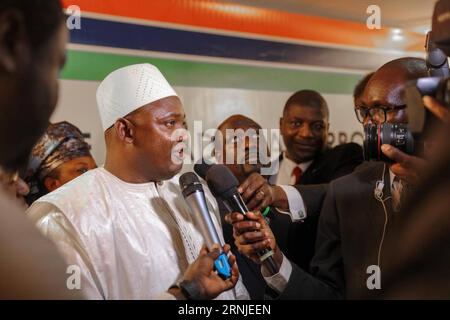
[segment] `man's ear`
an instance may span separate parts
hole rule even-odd
[[[26,33],[25,19],[21,13],[15,10],[9,10],[0,14],[0,68],[3,72],[12,73],[14,72],[23,64],[29,49],[29,42]]]
[[[62,185],[59,179],[54,178],[54,177],[49,176],[44,179],[44,185],[46,189],[50,192],[51,192],[57,189]]]
[[[280,117],[279,122],[279,128],[281,132],[283,125],[283,117]]]
[[[115,122],[114,127],[115,132],[117,137],[122,141],[132,144],[134,142],[135,138],[135,127],[133,123],[127,119],[123,118],[120,118]]]

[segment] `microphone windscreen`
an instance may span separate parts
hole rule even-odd
[[[208,171],[213,165],[205,163],[205,162],[202,161],[197,163],[194,166],[194,171],[202,178],[206,180],[206,176]]]
[[[179,183],[183,196],[186,197],[192,193],[196,191],[203,191],[203,188],[201,183],[199,179],[195,173],[191,172],[187,172],[183,174],[182,174],[179,179]]]
[[[206,180],[211,191],[215,197],[222,197],[228,192],[238,187],[239,183],[237,179],[230,170],[229,168],[221,164],[217,164],[212,166],[207,172],[206,176]]]

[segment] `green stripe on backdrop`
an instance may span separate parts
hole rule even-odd
[[[200,62],[184,61],[156,58],[139,57],[106,53],[98,53],[73,50],[68,51],[68,63],[62,73],[62,79],[100,81],[109,73],[117,68],[132,64],[148,62],[158,67],[172,85],[181,86],[223,88],[232,88],[271,91],[285,91],[290,92],[302,89],[311,89],[326,93],[335,93],[348,94],[352,93],[354,86],[361,77],[358,75],[311,71],[291,70],[267,67],[260,67]]]

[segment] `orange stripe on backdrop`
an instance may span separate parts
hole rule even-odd
[[[291,13],[263,8],[259,8],[216,1],[200,0],[63,0],[65,7],[72,5],[78,5],[82,11],[155,21],[173,23],[224,30],[243,32],[261,35],[284,37],[300,40],[305,40],[325,43],[384,49],[393,49],[409,51],[423,51],[424,36],[416,33],[404,32],[402,41],[392,41],[392,30],[384,27],[380,30],[369,30],[364,23],[359,23]]]

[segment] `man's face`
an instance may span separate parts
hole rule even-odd
[[[238,121],[228,121],[222,124],[220,131],[223,137],[222,154],[218,155],[222,160],[223,164],[227,166],[237,178],[241,182],[245,180],[252,172],[259,172],[262,166],[259,151],[259,147],[260,139],[264,139],[259,134],[260,127],[254,123],[243,118]],[[227,161],[228,157],[231,161]]]
[[[289,106],[280,120],[280,128],[284,143],[286,147],[286,154],[288,158],[297,163],[305,162],[314,159],[326,145],[329,125],[327,116],[324,109],[294,104]]]
[[[136,128],[135,139],[135,145],[137,149],[136,165],[138,165],[140,170],[145,170],[145,176],[154,181],[163,181],[171,178],[181,170],[184,153],[183,141],[187,140],[187,133],[185,127],[185,114],[179,97],[168,97],[152,103],[139,109],[137,114],[131,118]],[[173,161],[174,159],[181,161]]]
[[[53,179],[58,180],[51,183],[44,183],[50,192],[69,182],[74,179],[88,171],[96,168],[97,166],[94,159],[90,156],[85,156],[83,157],[79,157],[66,162],[56,168],[57,172],[57,177],[53,177],[50,173],[50,177],[45,179]]]
[[[2,77],[5,85],[0,90],[2,109],[0,117],[0,148],[1,152],[0,161],[6,168],[16,168],[26,165],[31,150],[36,141],[43,133],[48,125],[49,119],[56,105],[58,97],[58,77],[66,58],[66,45],[68,38],[68,33],[63,22],[60,27],[48,41],[37,49],[33,49],[25,43],[21,54],[17,62],[17,68]]]
[[[392,74],[387,70],[381,73],[375,73],[373,77],[368,83],[365,89],[359,106],[355,107],[362,110],[356,111],[360,113],[359,117],[363,121],[363,126],[371,123],[380,124],[385,122],[390,123],[407,123],[406,106],[404,95],[404,86],[407,80],[402,77],[398,74]]]

